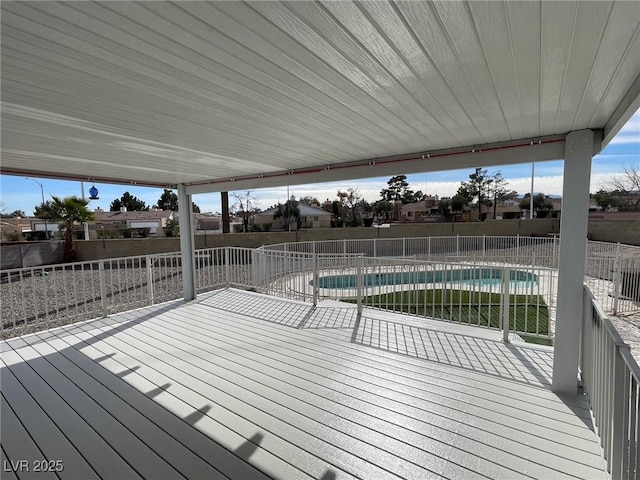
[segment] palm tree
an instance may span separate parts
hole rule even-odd
[[[64,256],[64,261],[69,262],[74,261],[76,256],[73,243],[73,226],[76,224],[94,220],[95,216],[87,209],[88,201],[74,196],[62,198],[52,195],[52,200],[45,203],[40,206],[36,206],[35,213],[36,217],[58,223],[64,228],[65,235]]]

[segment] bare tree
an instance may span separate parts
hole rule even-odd
[[[237,215],[241,217],[243,221],[243,232],[248,232],[249,221],[254,214],[259,212],[257,205],[257,199],[252,195],[252,191],[248,190],[243,193],[232,193],[233,198],[237,201],[233,204],[233,209]]]
[[[349,187],[346,192],[338,191],[337,195],[339,198],[341,203],[347,207],[350,210],[353,224],[355,225],[357,223],[357,219],[358,211],[357,207],[362,197],[357,188]]]
[[[490,193],[493,198],[492,202],[493,204],[493,219],[495,219],[498,204],[510,200],[517,198],[517,192],[512,190],[507,189],[507,180],[503,178],[499,170],[491,175],[492,181],[490,188]]]
[[[610,182],[609,190],[612,195],[620,197],[623,205],[622,209],[636,211],[640,210],[640,165],[632,165],[623,167],[624,174],[613,176]]]

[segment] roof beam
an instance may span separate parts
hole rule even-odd
[[[565,134],[545,137],[445,150],[409,154],[398,156],[365,160],[331,165],[321,165],[305,169],[282,171],[265,174],[223,179],[189,184],[186,189],[189,194],[239,190],[360,179],[393,175],[441,171],[453,169],[475,168],[479,166],[493,166],[556,160],[564,158]],[[593,148],[599,150],[599,141]],[[601,139],[601,134],[597,132],[596,137]]]

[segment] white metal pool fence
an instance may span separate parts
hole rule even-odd
[[[263,250],[255,251],[253,262],[253,285],[258,291],[276,296],[316,303],[320,300],[341,300],[351,302],[358,306],[400,312],[421,317],[434,318],[471,325],[505,329],[534,336],[550,337],[552,332],[551,325],[554,310],[555,272],[547,267],[525,266],[514,268],[510,266],[460,262],[456,263],[437,262],[414,259],[371,257],[354,254],[332,254]]]
[[[282,297],[317,303],[321,299],[347,300],[369,307],[405,312],[409,314],[497,328],[508,325],[512,331],[541,336],[553,335],[551,323],[554,319],[558,238],[504,237],[445,237],[324,241],[279,244],[253,249],[234,247],[210,248],[196,251],[196,286],[199,293],[229,286],[245,288]],[[0,330],[4,336],[92,318],[179,298],[182,294],[182,273],[180,252],[8,270],[1,271],[2,320]],[[605,311],[615,314],[640,310],[640,247],[589,241],[585,281]],[[339,285],[321,288],[318,278],[339,275],[362,278],[362,283],[351,288]],[[402,286],[383,284],[368,285],[366,280],[381,275],[403,278]],[[519,282],[509,278],[519,274],[530,275],[535,281]],[[440,281],[421,281],[421,275],[436,276],[445,271]],[[467,277],[460,277],[456,271],[467,270]]]
[[[313,241],[277,244],[260,247],[259,250],[329,254],[359,254],[369,257],[387,257],[408,258],[447,263],[479,263],[539,267],[558,268],[559,236],[541,237],[508,236],[458,236],[398,238]],[[606,312],[616,315],[640,310],[640,247],[616,243],[588,241],[585,268],[585,280]]]

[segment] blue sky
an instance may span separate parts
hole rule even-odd
[[[640,166],[640,109],[627,123],[602,153],[593,158],[592,167],[591,192],[606,187],[612,176],[621,174],[625,166]],[[32,216],[36,204],[41,202],[40,187],[34,181],[15,176],[0,175],[0,199],[2,211],[8,213],[19,209]],[[380,177],[352,181],[290,186],[289,193],[298,196],[313,195],[322,201],[328,198],[334,200],[339,189],[343,190],[350,186],[356,187],[367,201],[377,200],[389,177]],[[455,194],[461,181],[466,181],[471,171],[465,169],[445,171],[434,173],[409,175],[408,180],[411,188],[425,192],[430,195],[451,196]],[[127,191],[151,205],[155,204],[162,193],[162,189],[96,183],[101,200],[91,201],[90,208],[99,207],[108,211],[111,202]],[[534,191],[552,195],[562,195],[563,161],[536,163]],[[491,172],[500,171],[509,183],[508,187],[523,194],[529,191],[531,179],[531,164],[518,164],[510,166],[493,167],[489,165],[483,166]],[[43,178],[36,178],[44,187],[45,201],[52,195],[63,196],[82,195],[81,183]],[[285,201],[287,197],[287,187],[279,187],[252,191],[259,208],[265,209],[276,203]],[[220,212],[220,193],[194,195],[194,200],[204,212]],[[85,194],[88,199],[90,184],[85,182]]]

